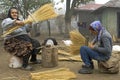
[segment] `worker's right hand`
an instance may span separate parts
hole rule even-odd
[[[89,43],[88,46],[89,48],[93,49],[94,47],[93,43]]]
[[[24,24],[24,22],[22,21],[17,20],[16,19],[15,24],[19,26],[23,26]]]

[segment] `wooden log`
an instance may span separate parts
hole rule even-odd
[[[58,50],[55,46],[53,47],[54,46],[46,47],[46,46],[42,48],[42,54],[41,52],[42,62],[42,67],[51,68],[49,67],[54,67],[58,65]]]

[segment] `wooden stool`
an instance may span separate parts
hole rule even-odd
[[[41,52],[42,62],[42,67],[51,68],[49,67],[54,67],[58,65],[58,49],[54,46],[55,47],[51,46],[47,47],[46,46],[42,48],[42,54]]]

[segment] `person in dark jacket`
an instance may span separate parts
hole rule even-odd
[[[92,59],[99,61],[106,61],[110,58],[112,51],[112,38],[110,34],[102,25],[100,21],[95,21],[91,23],[89,29],[91,33],[95,35],[95,37],[93,41],[88,45],[90,46],[82,46],[80,49],[80,53],[82,61],[83,59],[84,65],[82,65],[82,69],[79,70],[79,73],[84,74],[89,74],[93,72],[94,66]]]
[[[22,69],[28,70],[32,70],[32,67],[28,64],[30,56],[31,56],[30,62],[35,63],[41,63],[39,62],[41,61],[37,60],[36,56],[37,58],[37,53],[39,53],[40,49],[39,50],[40,45],[39,41],[38,41],[34,39],[29,36],[26,30],[28,27],[28,25],[25,25],[24,22],[19,19],[18,14],[19,16],[18,9],[15,7],[11,7],[13,8],[9,8],[11,9],[9,10],[7,18],[2,21],[1,26],[2,24],[3,34],[8,30],[13,27],[18,26],[23,26],[21,27],[16,30],[15,30],[11,33],[4,37],[4,49],[12,55],[14,55],[21,58],[23,61]]]

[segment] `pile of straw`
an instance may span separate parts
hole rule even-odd
[[[51,70],[41,72],[33,73],[31,73],[31,80],[71,80],[76,78],[76,77],[75,73],[71,72],[68,68],[61,68],[57,69]]]
[[[70,49],[70,53],[73,54],[80,54],[80,47],[87,44],[87,41],[85,37],[77,30],[74,30],[70,32],[70,38],[72,42],[72,43],[69,48]]]
[[[57,14],[56,14],[52,5],[53,4],[48,3],[50,4],[46,4],[41,7],[32,14],[29,14],[28,18],[24,20],[24,24],[27,24],[33,22],[43,21],[49,19],[56,17],[57,17]],[[1,36],[4,37],[9,34],[13,32],[15,30],[23,26],[12,26],[14,27],[10,27],[12,28],[8,30]]]

